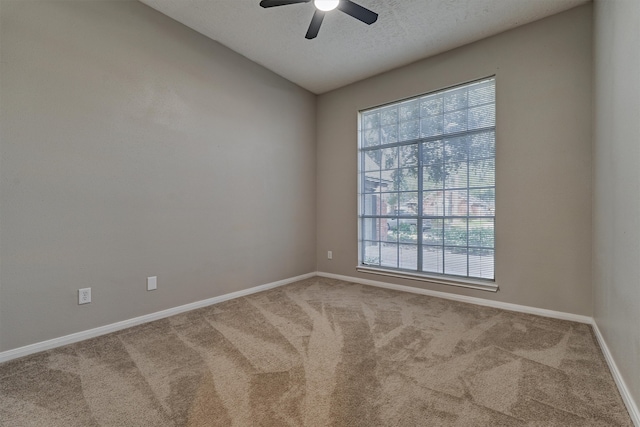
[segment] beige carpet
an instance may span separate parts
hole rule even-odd
[[[382,426],[628,426],[632,424],[591,330],[587,325],[505,311],[315,277],[311,279],[2,364],[0,368],[0,425],[7,426]]]

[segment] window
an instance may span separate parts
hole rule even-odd
[[[360,112],[359,131],[359,269],[386,274],[441,280],[445,283],[470,284],[477,288],[497,289],[494,282],[495,200],[495,78],[489,78],[467,84]]]

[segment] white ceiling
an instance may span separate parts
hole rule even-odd
[[[266,9],[259,6],[259,0],[141,0],[142,2],[233,50],[314,93],[319,94],[380,73],[469,43],[577,6],[591,0],[354,0],[359,4],[379,14],[377,22],[369,26],[337,10],[327,13],[317,38],[309,41],[304,37],[315,9],[312,3],[296,4]]]

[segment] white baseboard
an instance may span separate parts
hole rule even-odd
[[[595,335],[603,353],[619,391],[628,411],[633,423],[636,427],[640,427],[640,411],[636,403],[633,399],[625,382],[601,333],[594,319],[592,325]]]
[[[482,298],[466,296],[437,291],[429,290],[408,286],[394,284],[355,277],[321,272],[317,272],[319,276],[325,277],[367,285],[430,296],[490,307],[553,318],[572,321],[589,324],[593,324],[593,319],[588,316],[574,314],[521,305],[490,300]]]
[[[179,306],[107,325],[40,342],[6,351],[0,353],[0,363],[39,352],[103,335],[138,325],[207,306],[285,285],[291,283],[316,276],[315,272],[261,285],[235,292]]]

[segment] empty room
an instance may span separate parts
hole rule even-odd
[[[0,426],[635,426],[640,425],[640,0],[0,0]]]

